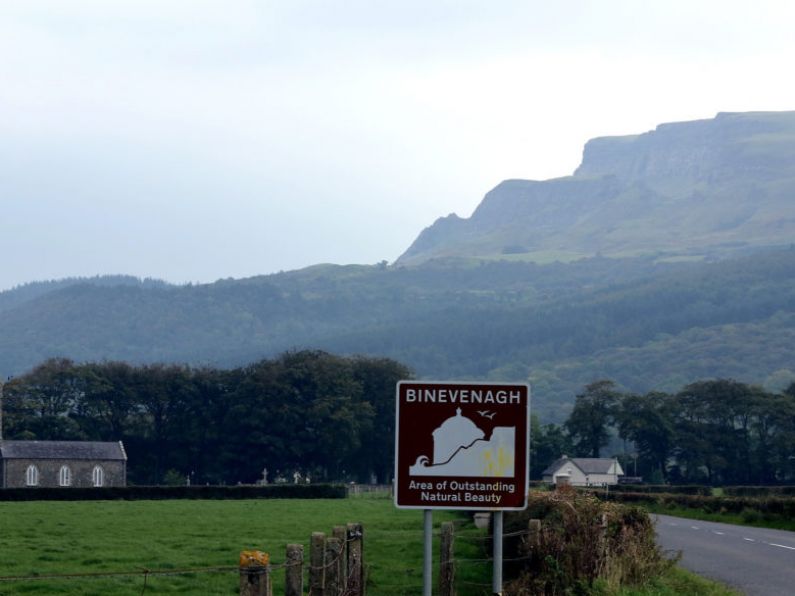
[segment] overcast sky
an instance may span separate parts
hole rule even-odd
[[[118,273],[182,282],[237,278],[321,263],[371,263],[398,258],[422,229],[452,211],[467,218],[486,192],[506,178],[544,179],[571,174],[580,161],[583,143],[594,136],[644,132],[663,122],[710,118],[720,111],[794,110],[795,4],[787,0],[543,1],[344,0],[340,1],[0,0],[0,290],[33,280]]]

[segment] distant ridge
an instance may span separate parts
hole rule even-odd
[[[776,112],[721,113],[712,119],[659,125],[654,131],[636,135],[594,138],[586,143],[581,164],[572,176],[544,181],[506,180],[489,192],[468,220],[451,214],[425,229],[395,264],[414,265],[433,259],[456,257],[525,259],[530,261],[567,260],[600,254],[606,256],[720,257],[748,248],[789,244],[795,237],[795,111]]]

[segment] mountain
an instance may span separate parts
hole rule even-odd
[[[716,262],[659,262],[647,257],[616,259],[602,257],[542,265],[509,261],[428,263],[417,267],[347,266],[318,266],[298,271],[204,285],[163,287],[70,285],[26,301],[0,313],[0,374],[19,374],[47,358],[62,355],[79,361],[124,360],[134,363],[169,362],[234,366],[293,349],[318,348],[338,353],[388,356],[409,364],[420,377],[437,379],[531,381],[534,388],[534,410],[546,421],[561,421],[568,412],[574,396],[586,382],[608,376],[628,390],[675,389],[690,381],[719,375],[779,388],[795,378],[795,249],[787,248]]]
[[[396,263],[405,266],[453,256],[486,259],[567,260],[597,255],[618,257],[648,255],[660,258],[717,258],[759,247],[791,244],[795,235],[795,112],[719,113],[714,119],[661,125],[653,131],[639,135],[597,138],[586,143],[582,163],[572,176],[545,181],[507,180],[489,192],[468,220],[452,215],[440,219],[423,231]]]
[[[576,393],[587,383],[607,376],[630,391],[675,390],[698,378],[729,377],[779,390],[795,379],[795,165],[795,113],[722,114],[712,120],[666,125],[639,136],[596,139],[587,143],[582,164],[573,176],[544,182],[506,181],[490,193],[469,219],[444,218],[426,230],[395,265],[318,265],[301,270],[209,284],[178,286],[117,276],[30,284],[0,294],[0,375],[19,375],[47,358],[61,356],[80,361],[125,360],[134,363],[164,362],[236,366],[294,349],[317,348],[344,354],[387,356],[403,361],[421,378],[532,382],[534,410],[546,421],[562,421],[568,413]]]

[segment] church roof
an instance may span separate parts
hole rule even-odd
[[[122,442],[64,441],[28,441],[0,440],[0,459],[58,459],[109,460],[126,460],[127,458]]]

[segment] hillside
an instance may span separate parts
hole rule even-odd
[[[0,294],[0,375],[18,375],[52,356],[81,361],[124,360],[133,363],[170,362],[233,367],[291,350],[306,348],[396,358],[424,378],[532,381],[535,409],[546,421],[561,421],[584,383],[608,376],[627,390],[674,389],[701,378],[730,377],[780,390],[795,377],[795,112],[780,113],[720,114],[713,120],[663,125],[643,135],[594,139],[586,145],[583,162],[573,176],[544,182],[506,181],[489,193],[470,219],[446,217],[424,231],[395,265],[319,265],[296,271],[200,285],[173,286],[156,281],[117,276],[29,284]]]
[[[721,113],[715,119],[659,125],[654,131],[638,135],[592,139],[586,144],[581,165],[572,176],[545,181],[507,180],[490,191],[468,220],[451,214],[424,230],[396,263],[400,265],[414,265],[433,259],[449,257],[506,258],[534,260],[571,259],[596,255],[615,256],[653,255],[663,258],[700,258],[723,257],[752,248],[790,244],[795,234],[795,112]]]
[[[105,286],[86,283],[61,288],[0,312],[0,374],[18,374],[50,356],[66,356],[79,361],[117,359],[138,363],[165,361],[234,366],[294,348],[320,348],[336,352],[388,356],[404,362],[425,378],[531,380],[536,387],[534,407],[547,420],[562,420],[582,383],[607,375],[629,389],[679,386],[690,380],[721,375],[759,383],[783,383],[795,378],[791,363],[795,354],[795,251],[787,248],[716,263],[657,263],[647,258],[625,259],[594,258],[567,264],[492,262],[473,266],[466,261],[406,268],[319,266],[295,272],[196,286],[170,287]]]

